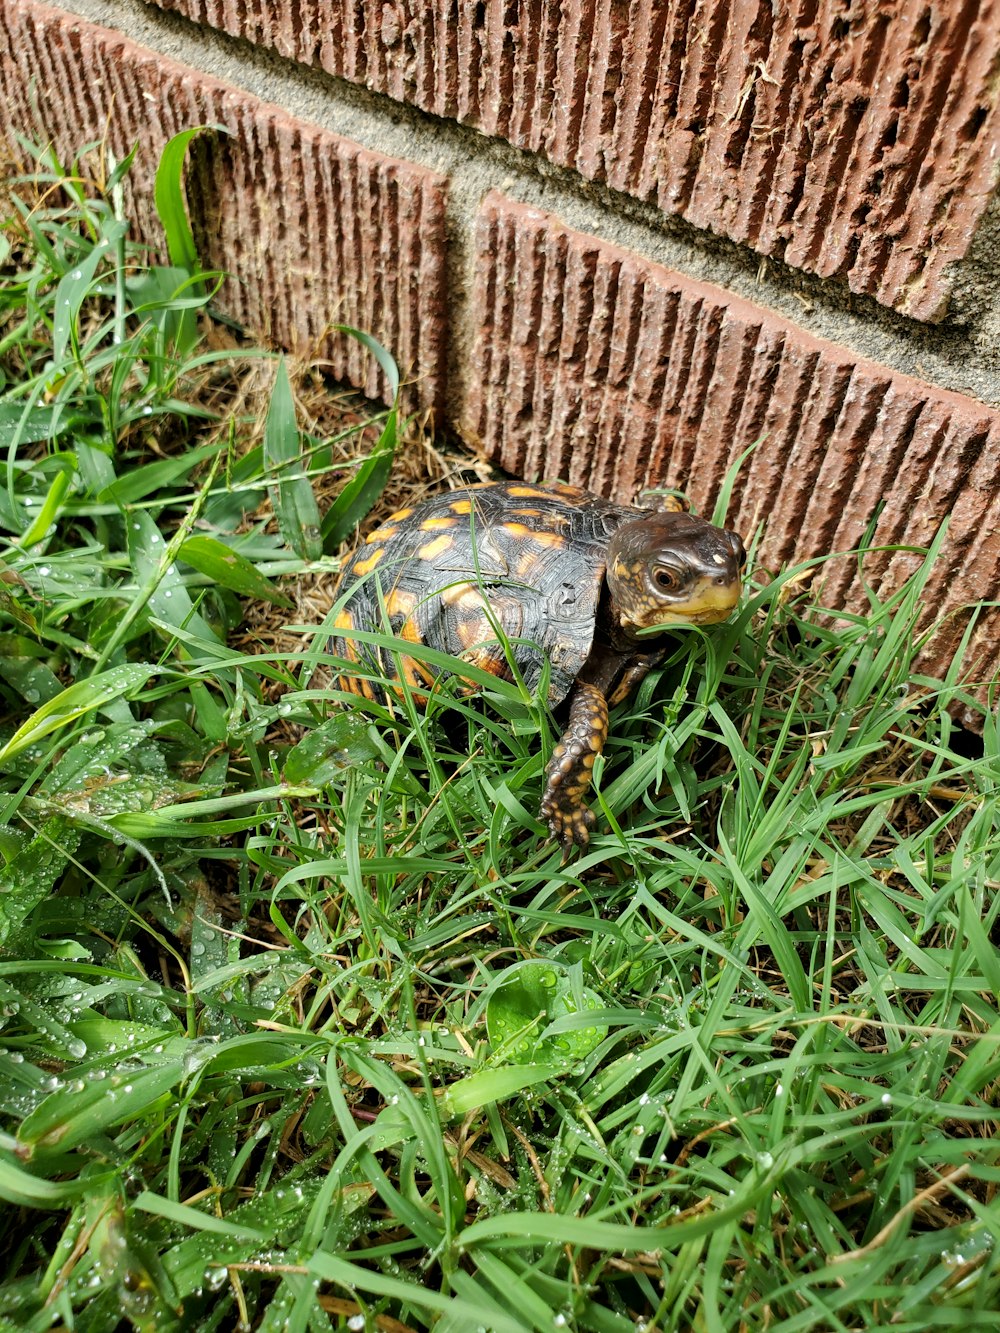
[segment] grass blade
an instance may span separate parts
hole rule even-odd
[[[4,746],[0,748],[0,765],[5,764],[47,736],[129,694],[155,675],[160,669],[153,665],[138,663],[127,663],[90,677],[67,688],[54,698],[41,705],[17,730]]]
[[[285,358],[279,358],[265,429],[264,454],[267,471],[275,480],[269,490],[281,533],[287,544],[308,562],[321,557],[323,546],[320,531],[320,516],[301,443]]]

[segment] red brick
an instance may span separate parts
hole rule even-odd
[[[415,377],[422,404],[441,408],[444,390],[445,180],[431,171],[365,150],[343,138],[286,115],[280,109],[144,49],[116,34],[29,0],[0,0],[0,133],[20,132],[54,144],[65,157],[104,135],[119,160],[138,142],[129,203],[142,237],[162,247],[162,234],[152,206],[152,180],[162,147],[173,134],[192,125],[222,124],[230,133],[199,140],[193,152],[188,192],[202,263],[229,273],[216,303],[248,329],[328,364],[329,372],[377,397],[386,390],[372,358],[354,340],[328,333],[332,323],[349,324],[372,333],[394,352],[405,374]]]
[[[242,0],[156,0],[159,4],[443,117],[455,119],[537,153],[803,270],[846,281],[850,288],[923,321],[944,316],[957,264],[965,256],[997,180],[996,144],[1000,133],[1000,0],[927,4],[926,0],[647,0],[485,0],[480,5],[394,0],[369,5],[353,0],[279,0],[267,6]]]
[[[962,604],[996,597],[1000,581],[1000,412],[862,359],[755,305],[568,228],[552,216],[491,194],[482,205],[477,232],[477,273],[473,302],[477,330],[462,420],[465,434],[507,471],[533,479],[556,475],[628,501],[648,486],[680,486],[701,512],[711,513],[726,474],[753,443],[758,446],[737,474],[728,521],[746,535],[761,530],[760,559],[768,566],[856,548],[873,522],[876,545],[927,547],[943,519],[949,518],[947,538],[927,588],[925,623],[950,615],[925,658],[928,667],[942,669],[963,632]],[[823,566],[824,591],[832,606],[864,609],[867,601],[855,558],[846,555]],[[918,555],[876,551],[865,559],[863,576],[886,595],[919,563]],[[1000,664],[1000,614],[990,609],[975,633],[968,661],[974,670],[995,674]]]

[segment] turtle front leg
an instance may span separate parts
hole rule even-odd
[[[540,809],[541,817],[547,822],[551,835],[562,846],[564,862],[575,845],[586,849],[595,818],[584,799],[591,783],[593,767],[606,742],[609,722],[608,703],[605,693],[593,683],[579,681],[572,696],[567,727],[546,768],[547,782]]]

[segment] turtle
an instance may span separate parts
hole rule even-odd
[[[586,848],[595,817],[585,802],[594,766],[608,735],[610,707],[625,699],[668,650],[670,627],[681,623],[704,625],[725,620],[738,603],[746,555],[741,537],[682,509],[629,507],[563,482],[532,483],[514,480],[480,483],[440,494],[389,515],[350,558],[340,579],[330,650],[338,658],[361,668],[358,674],[342,668],[340,688],[372,700],[385,699],[372,675],[394,681],[397,695],[405,686],[423,707],[437,676],[427,661],[351,638],[353,630],[391,630],[399,640],[438,649],[508,681],[520,677],[531,691],[544,681],[550,708],[568,702],[567,725],[547,764],[540,815],[567,858],[575,847]]]

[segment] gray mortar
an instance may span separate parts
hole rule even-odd
[[[448,175],[450,352],[449,397],[452,408],[461,400],[472,330],[468,306],[474,260],[472,238],[477,207],[488,190],[498,188],[515,200],[549,211],[573,228],[635,252],[691,278],[716,284],[864,357],[942,388],[1000,407],[1000,204],[996,193],[965,260],[955,267],[949,316],[939,324],[925,325],[893,313],[870,298],[854,296],[843,283],[815,278],[661,212],[653,206],[582,179],[576,173],[459,124],[428,114],[317,70],[282,59],[276,53],[134,0],[70,0],[59,8],[124,34],[150,49],[276,105],[290,114],[348,138],[365,147]]]

